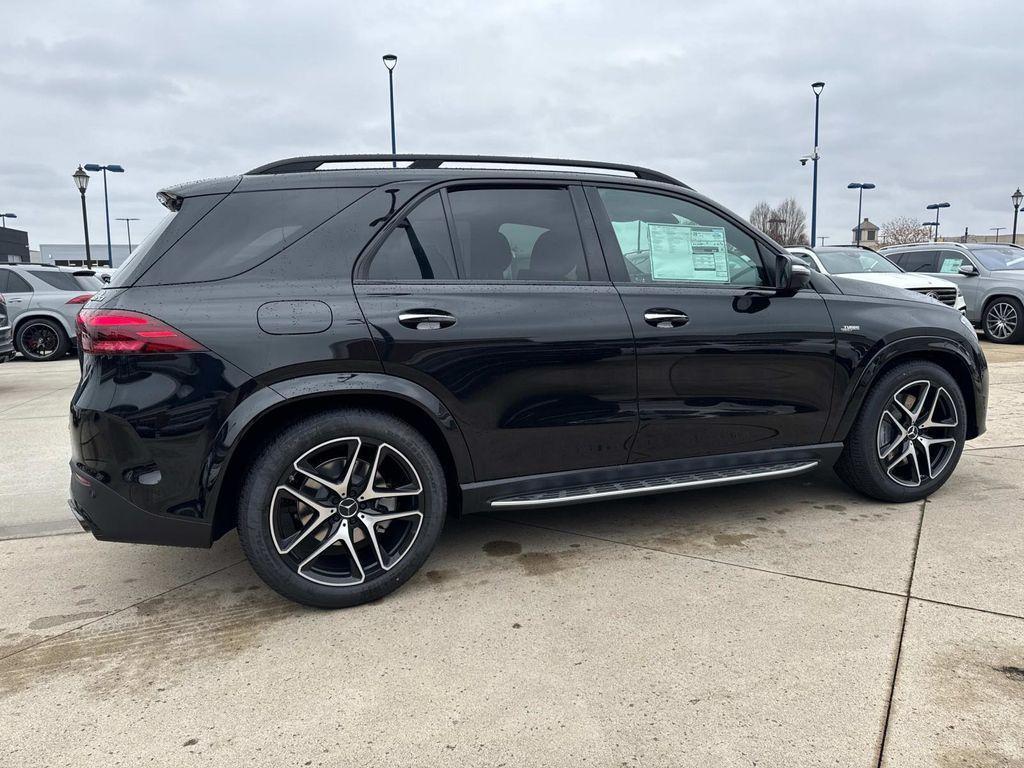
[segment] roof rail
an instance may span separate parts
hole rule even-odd
[[[402,154],[358,154],[354,155],[325,155],[287,158],[270,163],[248,171],[246,175],[259,175],[310,172],[318,170],[325,163],[409,161],[408,169],[438,169],[445,163],[471,163],[513,165],[545,165],[600,170],[611,170],[632,173],[638,179],[653,181],[689,188],[686,184],[666,174],[645,167],[623,164],[552,158],[474,155]]]

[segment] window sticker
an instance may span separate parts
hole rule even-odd
[[[686,225],[658,224],[648,224],[651,259],[651,277],[656,280],[678,280],[723,283],[730,283],[727,259],[727,246],[724,228]]]
[[[943,259],[940,269],[940,272],[945,273],[957,273],[962,263],[962,259],[959,257],[948,257]]]

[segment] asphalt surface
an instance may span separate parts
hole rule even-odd
[[[203,551],[99,543],[76,530],[65,503],[68,480],[67,405],[77,380],[77,361],[0,364],[0,766],[116,765],[356,765],[973,766],[1024,766],[1024,587],[1021,582],[1024,529],[1024,347],[986,347],[993,372],[988,434],[971,443],[950,483],[917,505],[885,505],[855,496],[826,471],[791,480],[561,509],[450,521],[437,551],[415,579],[387,600],[331,613],[291,605],[261,585],[244,560],[234,534]]]

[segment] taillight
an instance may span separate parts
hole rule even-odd
[[[80,348],[84,353],[98,355],[153,354],[203,351],[204,347],[181,332],[157,319],[139,312],[123,310],[83,309],[77,317],[77,332]]]
[[[66,302],[66,304],[73,305],[79,305],[84,304],[92,298],[92,294],[82,294],[71,299]]]

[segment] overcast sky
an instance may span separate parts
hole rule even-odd
[[[927,219],[926,203],[948,200],[953,206],[942,214],[942,235],[1011,225],[1010,195],[1024,180],[1024,7],[1018,2],[640,2],[351,2],[25,2],[5,0],[0,65],[0,210],[17,213],[33,244],[82,241],[79,201],[70,176],[79,163],[121,163],[128,172],[110,178],[111,217],[140,217],[132,233],[135,242],[163,217],[154,192],[176,182],[235,173],[290,155],[389,151],[387,74],[380,57],[388,51],[400,56],[396,72],[398,151],[545,155],[637,163],[673,174],[746,217],[757,200],[796,197],[810,213],[811,172],[797,161],[813,147],[813,80],[827,81],[821,104],[819,231],[832,243],[849,242],[858,203],[848,181],[874,181],[863,212],[878,224],[898,214]],[[95,177],[88,191],[92,241],[105,242],[101,183]],[[123,223],[114,221],[113,242],[125,242]]]

